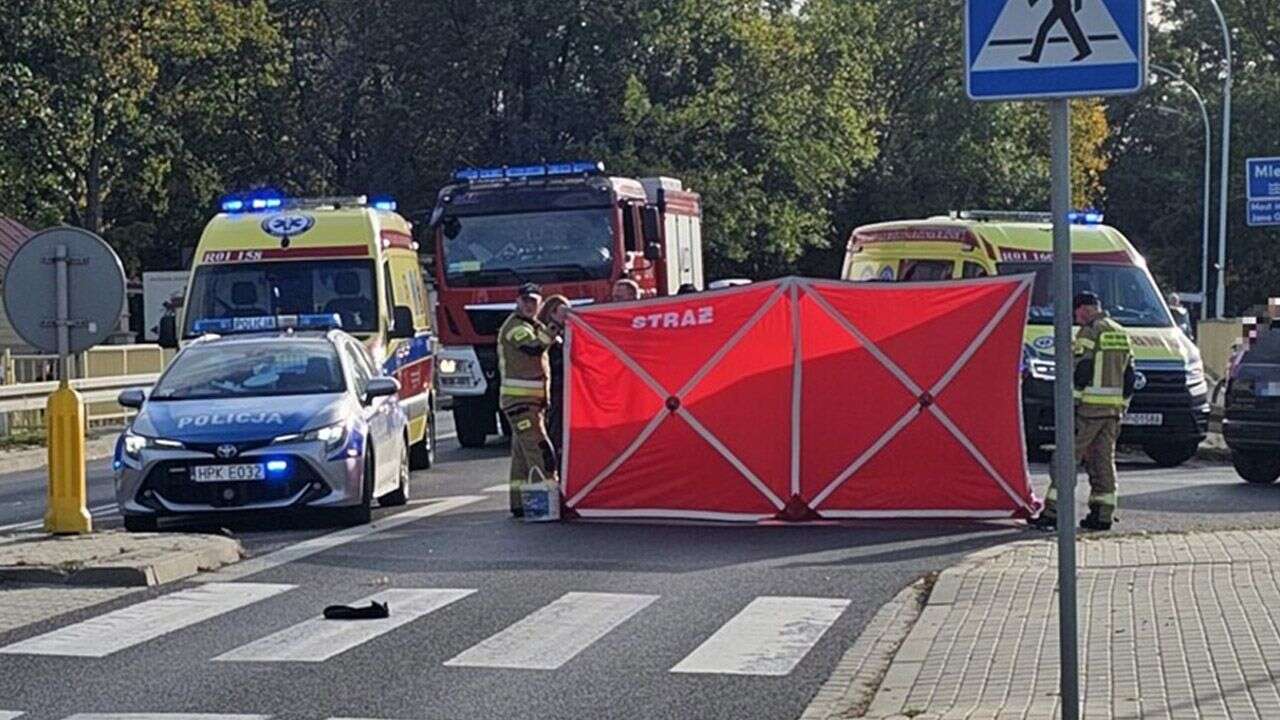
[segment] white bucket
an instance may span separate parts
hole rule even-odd
[[[520,484],[524,522],[543,522],[558,521],[560,517],[560,488],[557,482],[550,481]]]

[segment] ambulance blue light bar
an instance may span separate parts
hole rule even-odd
[[[285,197],[277,191],[271,190],[262,190],[246,193],[237,193],[224,196],[220,201],[220,207],[223,212],[232,214],[249,211],[275,210],[283,207]]]
[[[244,333],[267,332],[286,330],[321,330],[340,329],[342,325],[340,316],[336,313],[330,314],[310,314],[199,319],[193,325],[193,331],[197,334],[206,334],[210,333],[222,335]]]
[[[520,166],[508,166],[493,168],[468,168],[455,170],[454,179],[461,182],[478,182],[536,178],[562,176],[602,174],[605,169],[602,161],[579,161]]]
[[[1068,214],[1070,224],[1085,225],[1096,225],[1104,223],[1104,214],[1097,211],[1088,210],[1086,211],[1075,211]]]
[[[394,199],[387,197],[378,197],[371,200],[370,205],[377,210],[384,211],[393,212],[397,210],[398,204]]]

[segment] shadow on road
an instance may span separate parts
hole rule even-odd
[[[462,511],[380,534],[376,548],[352,544],[326,554],[321,562],[330,566],[380,570],[389,574],[423,572],[479,572],[501,570],[569,570],[587,572],[682,573],[760,562],[774,569],[854,566],[976,550],[1027,536],[1021,526],[1010,523],[902,522],[882,521],[833,525],[761,526],[580,522],[549,524],[522,524],[494,511]]]

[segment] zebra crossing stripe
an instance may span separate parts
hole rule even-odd
[[[20,712],[0,710],[0,720],[13,720],[19,717],[25,713]]]
[[[211,583],[166,595],[117,610],[0,648],[0,654],[21,654],[100,658],[284,592],[295,586],[282,584],[224,583]]]
[[[336,622],[317,617],[292,626],[218,656],[215,661],[280,662],[321,662],[369,641],[476,592],[472,589],[389,589],[358,601],[354,605],[367,605],[371,600],[388,604],[391,612],[390,618],[347,622]]]
[[[88,713],[86,714],[76,714],[68,717],[63,720],[268,720],[273,716],[267,715],[222,714],[188,713]]]
[[[843,599],[768,596],[758,597],[679,663],[670,670],[674,673],[695,673],[782,676],[789,674],[844,611],[851,601]]]
[[[552,670],[558,668],[623,622],[656,600],[658,596],[652,595],[570,592],[507,628],[445,662],[445,666]]]

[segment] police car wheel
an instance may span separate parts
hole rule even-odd
[[[158,529],[158,517],[147,515],[125,515],[123,519],[126,530],[130,532],[156,532]]]
[[[360,503],[356,506],[344,509],[343,518],[346,524],[353,525],[368,524],[372,519],[372,505],[374,489],[374,460],[372,451],[367,451],[365,455],[365,464]]]
[[[407,447],[402,445],[401,455],[398,476],[399,482],[397,489],[377,499],[381,507],[401,506],[408,502],[410,491],[410,452]]]

